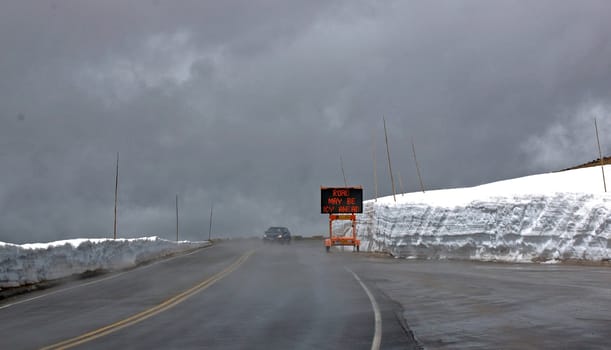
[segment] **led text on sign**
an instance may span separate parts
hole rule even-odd
[[[325,214],[342,213],[346,214],[351,213],[362,213],[362,187],[349,187],[331,188],[321,187],[321,213]]]

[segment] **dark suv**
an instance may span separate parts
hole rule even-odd
[[[285,227],[271,227],[266,230],[263,236],[263,243],[272,242],[278,242],[284,244],[289,244],[291,240],[291,235],[289,230]]]

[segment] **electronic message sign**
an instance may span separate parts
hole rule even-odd
[[[363,213],[362,197],[362,187],[321,187],[321,214],[336,214]]]

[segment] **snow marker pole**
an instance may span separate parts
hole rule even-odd
[[[373,149],[373,168],[374,178],[375,200],[373,201],[377,202],[378,192],[377,170],[376,155],[376,144],[375,131],[374,129],[372,133],[373,137],[372,147]]]
[[[385,138],[387,153],[389,168],[390,175],[391,179],[391,183],[393,195],[394,202],[396,202],[396,194],[393,174],[391,166],[391,161],[388,141],[386,124],[385,117],[383,117],[384,130],[385,134]]]
[[[412,137],[412,149],[415,163],[419,180],[422,193],[425,193],[425,191],[421,175],[420,170],[419,164],[416,156],[415,145]]]
[[[176,194],[176,202],[175,200],[176,206],[176,241],[180,240],[179,239],[179,227],[178,210],[178,194]]]
[[[116,165],[115,187],[114,214],[114,222],[113,239],[115,239],[116,241],[117,235],[117,213],[118,193],[118,180],[119,160],[119,152],[117,152]]]
[[[211,239],[212,222],[213,208],[213,201],[211,204],[210,214],[209,225],[209,230],[208,241],[212,240]]]
[[[345,187],[349,187],[347,185],[347,182],[344,170],[343,161],[341,154],[340,157],[340,164],[342,173],[345,186]]]
[[[401,173],[400,175],[400,171],[398,171],[399,185],[401,192],[401,196],[403,196],[405,192],[403,185]]]
[[[601,146],[600,145],[599,135],[598,131],[597,122],[596,118],[594,119],[595,125],[596,135],[599,153],[600,163],[601,161],[602,180],[603,178],[604,191],[607,192],[605,176],[604,169],[604,160],[602,156]]]

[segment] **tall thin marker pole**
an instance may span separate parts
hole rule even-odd
[[[391,165],[391,161],[388,141],[386,123],[384,116],[383,118],[384,130],[385,134],[385,138],[387,153],[389,169],[391,179],[391,183],[393,195],[394,202],[396,202],[396,194],[395,190],[394,179]]]
[[[116,163],[115,189],[114,208],[114,220],[113,239],[115,239],[116,241],[117,235],[117,216],[118,196],[118,180],[119,160],[119,152],[117,152]]]
[[[175,200],[176,206],[176,241],[180,240],[179,239],[179,227],[178,210],[178,194],[176,194],[176,202]]]
[[[347,185],[347,181],[344,170],[343,161],[341,154],[340,157],[340,164],[341,168],[344,181],[345,187],[349,187]]]
[[[375,196],[375,200],[373,201],[377,202],[378,192],[377,170],[376,155],[376,144],[375,131],[374,129],[372,133],[373,137],[373,141],[372,145],[373,151],[373,162],[374,182]]]
[[[211,241],[211,235],[212,225],[213,207],[213,202],[211,205],[210,213],[209,226],[209,230],[208,241]]]
[[[607,192],[605,176],[604,169],[604,160],[602,156],[602,152],[600,143],[598,130],[596,117],[594,120],[595,121],[595,125],[596,135],[599,153],[599,155],[601,166],[602,175],[604,188],[604,191]]]
[[[398,172],[399,182],[399,186],[401,191],[401,195],[403,196],[405,192],[403,185],[402,178],[399,170]]]
[[[421,175],[420,170],[419,164],[417,158],[415,149],[415,145],[412,137],[412,149],[415,163],[419,180],[420,185],[422,193],[425,193],[425,191]]]

